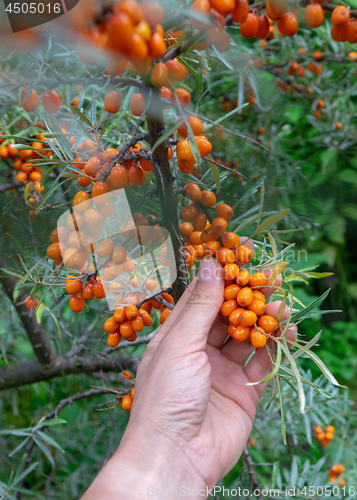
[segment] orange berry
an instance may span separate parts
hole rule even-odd
[[[248,16],[249,12],[249,5],[247,0],[236,0],[234,9],[231,13],[232,17],[233,20],[238,23],[242,23],[245,22]]]
[[[292,36],[296,34],[298,30],[298,19],[295,13],[291,12],[285,12],[282,16],[277,22],[277,26],[281,34],[287,36]]]
[[[250,305],[253,300],[253,294],[252,290],[248,287],[243,287],[239,292],[237,296],[237,303],[242,307],[246,307]]]
[[[191,223],[187,222],[184,222],[179,225],[179,229],[181,236],[186,237],[187,237],[192,233],[193,229],[193,227]]]
[[[242,325],[245,326],[251,327],[252,326],[256,323],[257,319],[257,315],[252,311],[244,310],[244,308],[239,316],[239,320]]]
[[[276,318],[273,317],[269,315],[264,315],[259,318],[258,325],[260,327],[267,333],[272,333],[275,329],[276,328],[278,323],[276,319]]]
[[[337,130],[341,130],[343,128],[343,124],[342,123],[338,121],[338,122],[335,123],[335,129]]]
[[[227,248],[235,250],[238,245],[239,247],[240,241],[240,239],[238,235],[232,232],[227,232],[222,235],[222,245]]]
[[[119,323],[115,321],[114,317],[109,317],[105,322],[103,326],[104,330],[109,333],[113,333],[117,331],[119,327]]]
[[[139,314],[143,321],[144,326],[150,326],[152,323],[152,319],[150,315],[145,309],[141,308],[140,307]],[[151,307],[151,304],[150,305]]]
[[[132,329],[131,321],[129,320],[127,320],[120,324],[119,329],[121,336],[126,339],[130,338],[135,333],[133,327]]]
[[[195,136],[195,140],[199,151],[201,156],[201,157],[205,157],[210,153],[212,149],[212,145],[211,144],[206,137],[202,136]]]
[[[196,183],[192,183],[192,182],[187,184],[185,189],[187,197],[191,200],[191,201],[196,202],[200,201],[202,197],[202,193],[200,188]]]
[[[185,89],[184,89],[180,87],[175,89],[171,96],[171,101],[175,106],[176,104],[176,98],[181,106],[182,107],[186,107],[190,104],[191,100],[191,96],[189,92]]]
[[[188,118],[187,116],[187,121],[192,131],[194,136],[198,136],[199,135],[203,132],[204,128],[204,127],[201,120],[197,117],[193,116],[189,116]],[[188,132],[185,124],[183,122],[178,128],[178,132],[181,137],[188,137]]]
[[[171,312],[171,310],[167,308],[164,308],[160,316],[160,324],[162,324],[164,323]]]
[[[134,400],[135,394],[135,386],[133,386],[131,390],[130,394]]]
[[[142,317],[138,315],[137,317],[132,320],[131,321],[131,325],[132,327],[135,332],[139,332],[143,330],[144,324]]]
[[[258,17],[254,14],[250,12],[249,13],[245,21],[240,24],[240,32],[243,37],[249,39],[254,37],[257,35],[259,28],[259,22]]]
[[[237,276],[239,269],[237,265],[238,264],[231,263],[226,265],[225,265],[222,271],[222,275],[223,279],[228,280],[232,280]]]
[[[339,26],[344,25],[349,21],[350,17],[350,12],[348,8],[348,7],[341,5],[337,5],[332,12],[331,17],[331,21],[334,26]]]
[[[258,300],[264,303],[265,305],[266,299],[266,298],[263,293],[255,289],[253,291],[252,289],[253,295],[253,300]]]
[[[84,307],[84,303],[83,299],[79,296],[78,296],[75,295],[70,297],[69,302],[70,309],[74,312],[78,313],[82,311]]]
[[[93,288],[92,284],[88,283],[86,283],[86,284],[82,290],[81,292],[81,296],[83,300],[88,301],[92,300],[94,296],[93,292]]]
[[[261,348],[265,346],[267,341],[267,337],[263,334],[254,328],[252,328],[250,332],[250,339],[253,346],[257,349]]]
[[[122,400],[122,407],[125,411],[126,410],[130,411],[132,406],[133,400],[132,396],[130,395],[125,395]]]
[[[203,231],[206,227],[207,223],[207,217],[204,213],[200,212],[202,213],[197,213],[197,214],[192,221],[194,229],[199,231]]]
[[[218,250],[220,247],[219,243],[216,241],[207,241],[203,246],[203,257],[211,256],[215,255]]]
[[[313,3],[306,6],[304,14],[304,17],[307,24],[310,28],[316,28],[322,25],[324,21],[324,12],[321,6],[322,5],[316,4],[318,3]]]
[[[133,115],[136,116],[140,116],[144,113],[146,105],[145,102],[144,98],[141,93],[137,93],[133,94],[130,100],[130,109]]]
[[[248,284],[250,279],[250,275],[249,271],[243,269],[239,271],[239,274],[236,280],[239,285],[239,286],[243,287],[247,285]]]
[[[167,66],[163,63],[157,63],[153,68],[151,74],[151,83],[154,87],[158,87],[159,88],[166,85],[167,84],[168,72]]]
[[[262,287],[266,285],[267,283],[267,278],[265,274],[261,272],[259,272],[252,274],[250,277],[250,282],[249,280],[250,287]]]
[[[251,331],[250,327],[247,327],[243,325],[237,325],[237,327],[234,327],[233,332],[229,334],[234,338],[234,339],[240,341],[238,342],[243,342],[249,338],[250,332]]]
[[[224,296],[225,300],[229,300],[236,299],[238,293],[240,289],[240,287],[239,286],[235,284],[232,284],[224,288]]]
[[[201,245],[202,241],[201,240],[201,231],[193,231],[189,236],[189,240],[192,245]]]
[[[53,243],[47,247],[47,253],[48,257],[52,260],[57,260],[62,259],[62,254],[63,256],[66,249],[65,245],[62,243]]]
[[[24,110],[28,112],[36,111],[39,105],[39,100],[38,95],[36,90],[32,90],[32,91],[26,99],[25,101],[25,99],[28,89],[29,88],[24,88],[21,93],[21,104]]]
[[[247,308],[249,311],[253,311],[257,316],[262,316],[265,312],[265,303],[261,301],[257,300],[253,298],[253,301],[249,304]]]
[[[326,429],[326,432],[334,433],[335,431],[335,427],[331,425],[327,425],[329,426],[326,426],[325,431]]]
[[[269,32],[269,22],[268,17],[263,14],[257,16],[259,24],[258,33],[257,31],[256,37],[259,39],[264,39],[268,36]],[[262,45],[264,46],[267,44],[267,41],[265,41],[266,43]]]
[[[346,481],[343,479],[341,479],[338,484],[338,486],[342,488],[343,487],[346,485]]]
[[[107,343],[109,347],[115,348],[120,343],[121,337],[120,333],[116,331],[117,332],[109,333],[107,340]]]
[[[216,203],[216,197],[214,193],[210,191],[202,191],[202,195],[201,202],[205,207],[209,208],[213,207]]]
[[[347,39],[348,43],[352,44],[357,42],[357,19],[353,17],[347,24]],[[357,52],[351,52],[348,57],[352,59],[352,60],[356,60],[357,56]]]
[[[323,432],[321,428],[322,427],[316,426],[314,428],[314,432],[317,434],[319,434]]]
[[[134,305],[128,305],[125,310],[125,314],[127,319],[129,320],[133,320],[134,319],[138,316],[139,312],[137,307]]]
[[[217,217],[217,218],[213,220],[211,226],[214,232],[222,233],[226,230],[227,226],[227,220],[221,217]]]
[[[58,112],[59,109],[61,105],[61,103],[59,95],[55,90],[48,90],[43,94],[42,99],[43,106],[46,112],[53,114]]]
[[[285,0],[267,0],[266,4],[266,8],[267,16],[272,20],[277,20],[282,17],[282,15],[286,12],[287,8],[287,1]]]
[[[245,263],[245,264],[250,262],[251,261],[253,257],[253,253],[248,247],[244,245],[239,245],[236,251],[236,255],[238,262]]]
[[[223,303],[220,310],[223,316],[224,316],[228,317],[238,306],[237,301],[233,299],[229,300],[228,300]]]
[[[186,76],[187,72],[185,66],[181,63],[175,58],[170,60],[166,62],[166,66],[168,71],[168,76],[170,80],[174,82],[177,81],[182,81]],[[169,95],[168,100],[170,97]]]
[[[235,6],[235,4],[234,0],[211,0],[211,7],[224,16],[225,16],[234,10]]]
[[[178,142],[176,149],[176,153],[178,160],[184,160],[188,161],[192,159],[194,157],[193,156],[190,144],[188,140],[183,139]]]
[[[115,14],[111,16],[107,25],[107,32],[109,45],[114,49],[120,51],[130,51],[132,45],[134,33],[134,29],[133,24],[130,18],[126,13],[121,12]]]
[[[331,30],[331,38],[336,41],[341,42],[346,42],[348,38],[348,31],[349,33],[348,26],[348,22],[347,24],[343,24],[339,26],[335,25],[332,25]]]
[[[216,253],[216,257],[218,261],[219,262],[224,265],[232,263],[236,262],[235,261],[235,255],[233,251],[225,247],[219,249]]]
[[[146,179],[146,172],[139,166],[134,166],[129,169],[128,174],[129,181],[134,185],[137,186],[144,184]]]
[[[108,187],[106,183],[101,181],[98,181],[93,184],[91,191],[92,197],[93,198],[100,196],[100,198],[96,199],[95,202],[96,204],[105,202],[108,198],[105,195],[109,192]]]
[[[235,327],[239,325],[240,323],[240,318],[243,313],[244,315],[245,309],[241,308],[237,307],[239,308],[234,309],[229,316],[229,322]]]
[[[196,217],[198,213],[197,208],[193,205],[189,205],[191,206],[184,207],[179,213],[180,218],[184,221],[186,222],[192,220]]]
[[[90,194],[84,191],[81,191],[77,192],[73,199],[72,204],[73,207],[77,207],[74,209],[77,211],[84,212],[91,207],[91,199]]]
[[[106,295],[106,289],[105,284],[100,281],[95,281],[92,286],[94,296],[98,299],[101,299],[105,297]]]
[[[223,203],[219,204],[215,207],[215,212],[217,217],[222,217],[227,220],[231,219],[232,215],[233,217],[233,212],[232,208],[228,205]]]
[[[119,306],[115,311],[113,315],[114,320],[115,320],[118,324],[123,322],[126,320],[125,307],[123,306]]]
[[[118,264],[122,264],[126,261],[127,255],[126,249],[124,247],[118,246],[113,251],[112,258],[114,263]]]
[[[82,282],[80,279],[76,278],[73,276],[69,276],[65,281],[65,289],[67,293],[71,295],[75,295],[81,292],[82,290]]]
[[[115,90],[109,90],[106,94],[104,100],[104,106],[105,110],[109,113],[114,114],[118,112],[121,106],[122,97],[121,93]]]

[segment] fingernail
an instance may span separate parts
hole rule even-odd
[[[208,258],[203,258],[205,259],[202,259],[200,264],[198,276],[199,281],[206,282],[211,282],[219,278],[219,269],[213,260]]]

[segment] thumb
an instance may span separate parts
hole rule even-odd
[[[215,258],[204,258],[200,264],[197,283],[178,319],[175,325],[168,334],[172,339],[176,338],[181,346],[194,345],[199,349],[205,349],[208,334],[213,323],[221,307],[223,298],[224,281],[222,277],[222,267]]]

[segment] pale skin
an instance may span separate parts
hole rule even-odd
[[[250,387],[247,383],[260,381],[273,370],[266,348],[259,349],[245,367],[246,360],[254,349],[249,342],[240,343],[231,338],[227,340],[227,321],[219,313],[223,295],[224,283],[220,276],[221,266],[215,259],[205,259],[201,262],[198,278],[193,281],[164,324],[158,331],[148,345],[138,369],[134,401],[129,422],[118,449],[93,482],[81,500],[120,500],[149,498],[148,489],[177,489],[181,486],[192,489],[202,489],[211,488],[232,469],[239,459],[251,432],[259,400],[266,388],[266,383]],[[267,305],[267,314],[277,315],[279,301]],[[290,325],[287,337],[295,340],[296,325]],[[287,311],[283,311],[283,319],[287,317]],[[271,294],[272,290],[265,290],[266,295]]]

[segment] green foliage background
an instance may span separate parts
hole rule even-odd
[[[242,39],[234,27],[228,29],[234,44],[229,53],[220,55],[210,51],[204,56],[193,53],[182,59],[194,72],[185,82],[188,88],[194,89],[192,110],[214,121],[223,116],[222,99],[236,99],[239,105],[246,102],[251,88],[254,92],[256,103],[233,114],[221,123],[224,127],[262,142],[271,152],[256,147],[224,131],[218,132],[209,127],[214,146],[213,157],[221,161],[238,162],[237,170],[248,179],[222,172],[220,200],[237,206],[235,225],[240,218],[257,214],[261,192],[256,188],[251,196],[240,202],[245,193],[257,182],[264,178],[265,192],[264,210],[269,214],[289,207],[291,211],[279,228],[301,230],[284,234],[282,239],[297,242],[297,250],[306,250],[306,261],[290,263],[297,268],[319,265],[319,271],[332,271],[335,275],[309,284],[297,283],[295,293],[306,306],[330,286],[331,293],[323,305],[323,309],[342,309],[341,313],[317,316],[302,323],[298,332],[309,341],[321,328],[323,332],[316,351],[340,382],[349,386],[349,392],[325,385],[332,395],[331,399],[309,393],[307,415],[299,416],[296,396],[288,386],[284,389],[289,446],[283,446],[278,422],[281,418],[274,407],[265,413],[268,395],[261,404],[252,437],[257,443],[251,450],[259,479],[266,487],[327,484],[327,470],[333,464],[344,463],[348,485],[357,486],[356,452],[357,428],[354,406],[357,384],[356,337],[357,265],[355,257],[357,234],[357,203],[356,98],[357,92],[356,63],[347,60],[350,47],[330,41],[328,25],[312,32],[304,27],[291,39],[276,37],[263,49],[258,41],[248,42]],[[36,472],[28,473],[25,485],[29,491],[22,498],[30,498],[30,491],[35,498],[77,498],[116,448],[129,416],[121,409],[101,411],[95,405],[111,398],[100,396],[65,407],[60,416],[67,424],[51,427],[46,432],[66,453],[47,442],[47,457],[39,447],[35,449]],[[3,392],[0,401],[0,428],[12,431],[33,426],[63,398],[103,382],[82,376],[71,376]],[[44,255],[48,237],[57,214],[43,214],[32,223],[19,191],[20,200],[15,193],[1,193],[1,251],[9,257],[19,251],[18,244],[8,233],[15,236],[27,255]],[[1,365],[16,359],[24,360],[31,355],[31,350],[11,303],[1,294],[0,343],[2,350]],[[10,455],[24,438],[11,434],[1,435],[0,460],[0,498],[13,498],[16,486],[6,494],[13,481],[10,472],[15,470],[24,452],[25,447]],[[57,305],[66,329],[73,333],[91,329],[89,348],[95,348],[104,314],[98,305],[80,319],[69,313],[67,297]],[[336,426],[336,438],[324,451],[312,440],[312,426],[329,424]],[[43,311],[42,321],[51,339],[63,348],[71,346],[71,338],[63,334],[60,340],[56,324],[49,312]],[[313,88],[311,97],[302,92],[283,92],[275,87],[275,68],[282,66],[281,78],[290,83]],[[240,462],[222,482],[227,488],[247,483],[248,475]],[[318,77],[306,69],[316,49],[324,52],[323,73]],[[304,77],[288,76],[286,71],[294,59],[306,70]],[[20,108],[15,106],[1,118],[4,129],[21,114]],[[311,381],[320,375],[311,362],[303,358],[301,362]],[[313,117],[317,98],[326,100],[321,121]],[[7,69],[26,71],[4,56],[2,66]],[[210,182],[214,179],[208,164],[202,164],[204,179]],[[202,87],[198,85],[199,63],[206,69]],[[6,180],[9,176],[9,166],[2,161],[0,172]],[[130,201],[133,207],[139,199],[137,194],[131,194]],[[344,123],[341,131],[334,130],[336,120]],[[49,294],[45,303],[51,309],[55,306]],[[167,126],[176,119],[167,111]],[[37,234],[37,249],[33,248],[32,233]],[[307,49],[307,56],[300,56],[298,46]],[[91,96],[91,89],[84,100],[84,112]],[[265,127],[265,133],[257,137],[257,127]],[[245,228],[244,234],[252,234],[252,225]],[[58,65],[56,50],[49,51]],[[268,63],[257,68],[256,59]],[[31,126],[34,117],[24,116]],[[145,205],[148,210],[153,208],[154,201]],[[48,453],[53,456],[55,465],[51,465]],[[111,380],[114,386],[118,377],[113,376]],[[141,347],[135,350],[135,356],[142,351]],[[93,74],[98,68],[88,67]],[[67,104],[72,95],[66,95]],[[77,70],[70,66],[73,75]]]

